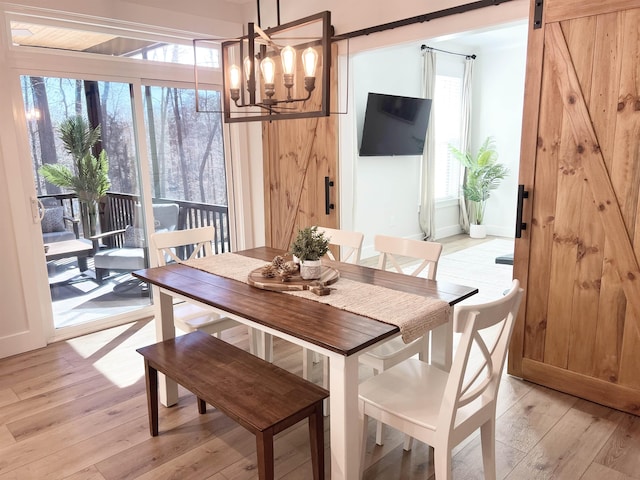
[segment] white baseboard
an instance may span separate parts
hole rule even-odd
[[[491,225],[486,225],[486,229],[487,235],[494,236],[510,238],[515,238],[515,227],[510,227]]]
[[[461,227],[458,225],[452,225],[444,227],[436,229],[435,237],[435,241],[436,240],[456,235],[463,233]]]

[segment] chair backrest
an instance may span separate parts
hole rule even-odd
[[[178,225],[179,209],[179,205],[175,203],[158,203],[152,205],[153,211],[154,227],[154,231],[173,231],[177,229]],[[134,213],[133,226],[137,228],[141,228],[143,224],[142,207],[140,204],[136,204]]]
[[[340,261],[347,263],[358,264],[360,261],[361,249],[364,237],[363,233],[322,227],[317,227],[318,231],[324,234],[325,237],[329,239],[330,245],[333,245],[341,247],[341,256]],[[328,251],[326,255],[332,260],[336,260],[332,252]]]
[[[388,262],[398,272],[417,276],[427,267],[427,278],[434,280],[436,276],[438,263],[442,250],[442,246],[440,243],[423,241],[380,235],[374,236],[374,247],[379,253],[378,269],[387,270]],[[408,257],[413,260],[422,260],[417,266],[410,271],[407,270],[414,264],[411,262],[406,262],[406,259],[400,259],[397,257]],[[401,266],[404,262],[405,267]]]
[[[212,242],[215,237],[215,228],[212,226],[193,228],[193,229],[159,232],[152,234],[150,239],[151,249],[151,254],[155,256],[158,266],[164,266],[167,262],[173,260],[179,264],[188,259],[196,258],[213,254]]]
[[[483,304],[469,305],[455,305],[454,310],[454,331],[462,334],[453,360],[440,411],[437,428],[452,432],[458,424],[479,412],[494,415],[496,398],[514,324],[523,294],[518,280],[513,280],[510,290],[500,299]]]

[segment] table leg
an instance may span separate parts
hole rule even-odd
[[[78,256],[77,259],[79,270],[81,272],[88,270],[87,259],[87,257],[85,256]]]
[[[159,342],[175,337],[175,330],[173,314],[173,296],[162,292],[155,286],[153,286],[153,297],[155,300],[155,314],[156,340]],[[178,399],[178,391],[176,382],[168,378],[163,374],[159,374],[158,382],[160,401],[163,405],[168,407],[177,403]]]
[[[358,411],[358,359],[356,355],[347,357],[336,355],[330,357],[330,405],[331,413],[330,417],[331,473],[331,480],[349,480],[358,478],[359,469],[361,434]]]
[[[452,363],[453,341],[453,309],[452,309],[449,320],[446,324],[439,326],[432,330],[431,337],[431,363],[434,365],[449,371]]]

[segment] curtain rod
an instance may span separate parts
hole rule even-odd
[[[392,22],[342,34],[332,37],[332,41],[340,41],[349,38],[353,38],[380,32],[413,24],[427,22],[432,20],[491,6],[496,6],[513,0],[479,0],[468,3],[425,14],[420,15]]]
[[[454,52],[449,51],[436,48],[427,46],[428,45],[422,44],[421,47],[421,51],[429,49],[432,50],[448,54],[460,56],[463,56],[468,59],[476,59],[476,55],[474,54],[471,55]]]

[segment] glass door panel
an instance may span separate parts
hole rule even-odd
[[[128,312],[150,304],[148,288],[131,276],[130,272],[149,264],[143,225],[139,214],[141,202],[137,151],[134,132],[132,90],[128,83],[34,76],[22,76],[21,80],[33,166],[34,181],[41,204],[41,223],[54,316],[55,328],[61,328]],[[81,144],[79,139],[96,127],[100,129],[91,149],[82,148],[75,154],[70,146]],[[106,180],[109,184],[106,193],[98,185]],[[103,150],[107,157],[99,162]],[[91,199],[100,196],[99,201],[94,203]],[[139,228],[137,238],[133,228]]]
[[[216,252],[230,251],[228,204],[221,114],[196,112],[196,93],[193,88],[142,86],[152,190],[156,228],[171,229],[185,229],[208,225],[213,225],[217,231],[214,246]],[[205,110],[221,110],[221,96],[219,91],[202,89],[198,91],[200,105]],[[178,220],[175,227],[162,219],[157,214],[172,211],[172,205],[178,208]]]

